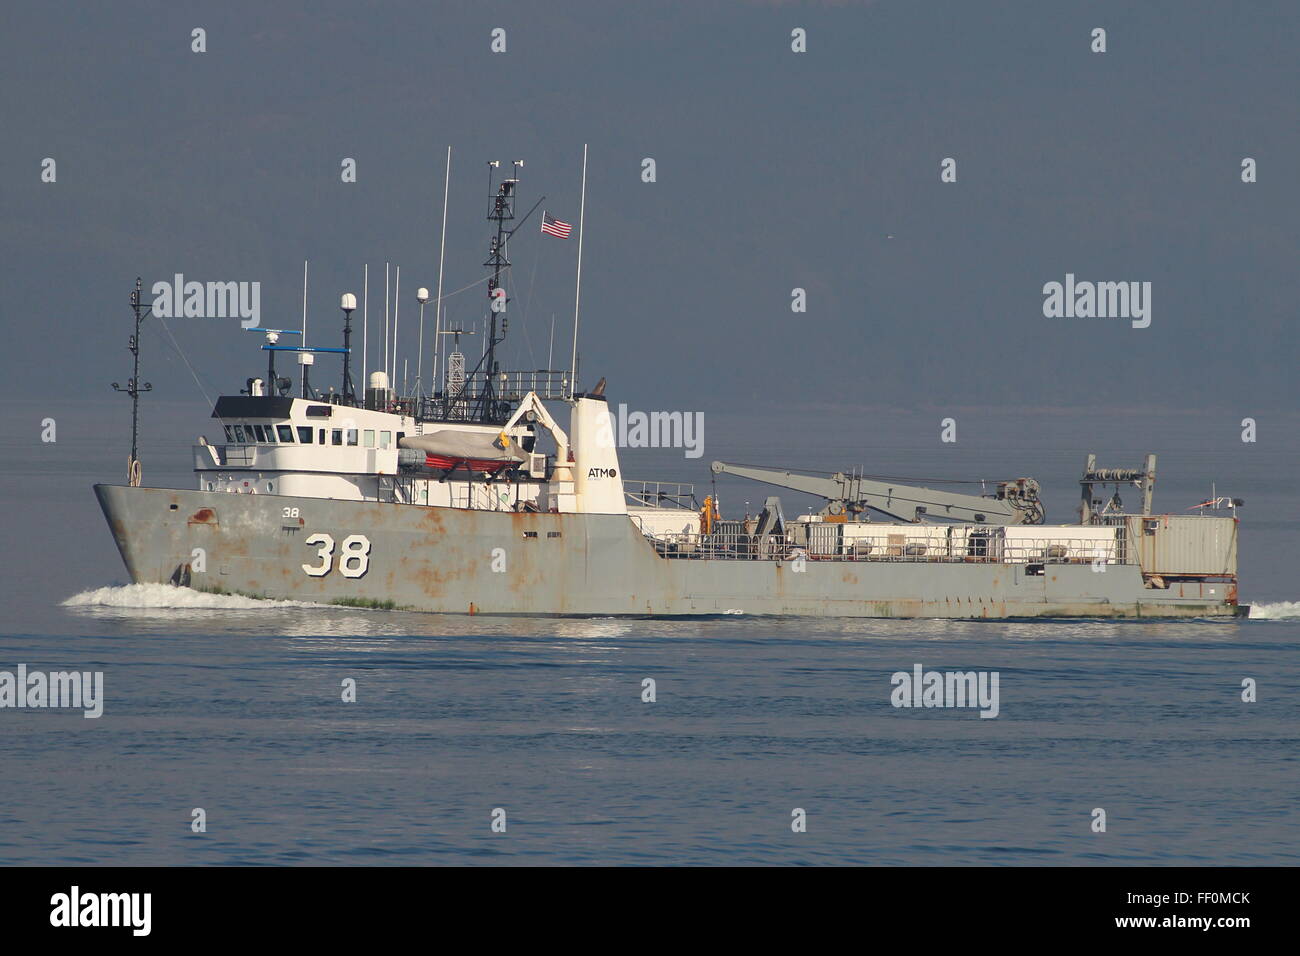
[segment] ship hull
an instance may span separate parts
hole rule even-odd
[[[1047,565],[1042,575],[1028,575],[1023,564],[806,561],[800,571],[792,561],[666,558],[657,553],[625,515],[532,514],[328,499],[96,485],[95,490],[131,579],[136,583],[181,583],[198,589],[269,598],[474,614],[605,616],[670,616],[731,614],[839,617],[997,619],[1032,618],[1224,618],[1244,614],[1229,583],[1189,583],[1163,589],[1147,588],[1136,565],[1110,565],[1100,574],[1087,564]]]

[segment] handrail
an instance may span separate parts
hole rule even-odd
[[[993,535],[946,539],[908,538],[883,544],[865,539],[838,541],[828,546],[816,541],[796,540],[788,534],[711,533],[703,534],[681,532],[645,536],[661,557],[676,559],[796,560],[843,562],[1028,564],[1128,564],[1118,539],[1075,538],[1056,536],[1028,539],[1007,539]]]
[[[695,497],[693,484],[663,481],[624,479],[623,487],[625,495],[629,501],[642,507],[683,509],[693,511],[697,510],[699,505]]]

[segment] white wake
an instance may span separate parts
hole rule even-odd
[[[1270,603],[1260,603],[1252,604],[1249,616],[1252,619],[1270,619],[1275,620],[1300,619],[1300,602],[1292,601]]]
[[[61,603],[68,607],[109,607],[114,608],[244,610],[275,608],[308,608],[325,606],[315,603],[286,600],[256,599],[238,595],[209,593],[165,584],[153,583],[103,587],[81,592]]]

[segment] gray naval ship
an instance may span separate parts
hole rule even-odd
[[[217,434],[193,446],[195,485],[189,489],[142,487],[134,440],[127,485],[96,485],[94,489],[131,579],[274,599],[465,614],[645,616],[740,614],[916,618],[1220,618],[1246,615],[1248,608],[1237,601],[1237,498],[1204,501],[1195,515],[1154,512],[1155,455],[1136,468],[1103,468],[1087,457],[1077,524],[1046,525],[1035,480],[1009,479],[971,495],[855,473],[821,475],[714,462],[711,470],[784,488],[825,502],[816,512],[786,516],[779,496],[768,497],[757,515],[725,519],[713,495],[698,500],[691,485],[625,480],[603,381],[585,392],[575,388],[577,370],[503,371],[495,356],[505,334],[505,293],[501,281],[519,179],[503,179],[491,194],[492,239],[482,357],[471,369],[458,345],[434,358],[434,390],[398,394],[390,385],[390,369],[368,372],[361,396],[352,385],[350,335],[355,296],[343,295],[343,348],[278,345],[286,330],[266,329],[267,377],[249,379],[240,394],[221,396],[212,413]],[[341,389],[319,392],[308,379],[318,353],[342,355]],[[275,356],[294,352],[301,368],[301,393],[275,371]],[[1130,484],[1140,488],[1141,512],[1124,513],[1117,490]],[[136,285],[136,372],[126,388],[138,408],[140,288]],[[435,342],[466,331],[447,327],[439,300]],[[568,406],[564,426],[551,412]]]

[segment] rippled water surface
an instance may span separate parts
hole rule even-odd
[[[0,725],[5,764],[0,859],[6,862],[129,863],[451,862],[1296,863],[1298,859],[1296,695],[1296,620],[1138,624],[764,621],[739,618],[677,622],[480,619],[298,607],[191,609],[188,592],[174,592],[176,607],[68,609],[76,639],[12,636],[0,640],[5,659],[105,671],[105,716],[94,721],[64,711],[10,711]],[[1000,672],[1000,716],[981,720],[975,711],[894,709],[889,675],[917,664],[941,670],[991,669]],[[169,596],[108,591],[92,599],[160,604]],[[1242,676],[1259,679],[1260,702],[1240,701]],[[207,811],[208,833],[189,832],[193,807]],[[1107,833],[1089,831],[1094,807],[1107,810]],[[790,831],[795,807],[808,812],[807,833]],[[507,833],[490,832],[491,812],[505,809]],[[356,680],[356,703],[340,700],[345,678]],[[644,679],[655,680],[657,701],[641,701]]]

